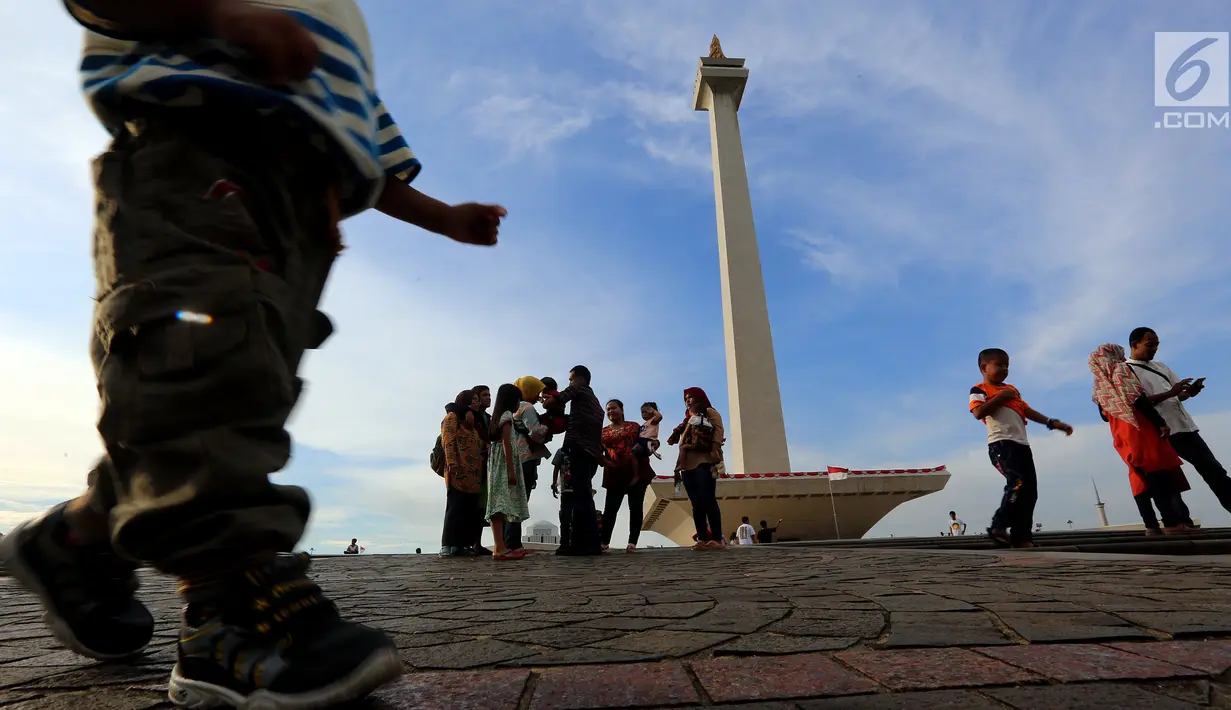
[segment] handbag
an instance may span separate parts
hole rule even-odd
[[[693,425],[690,421],[687,425],[681,438],[681,450],[709,452],[713,449],[715,431],[706,418],[701,416],[702,425]]]

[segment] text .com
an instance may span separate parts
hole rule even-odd
[[[1231,129],[1231,112],[1224,111],[1220,113],[1192,111],[1185,112],[1171,111],[1162,113],[1162,120],[1155,122],[1155,128],[1178,129],[1182,128],[1189,129],[1219,128],[1226,129]]]

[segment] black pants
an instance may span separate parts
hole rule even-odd
[[[575,495],[570,491],[560,492],[559,501],[560,499],[560,548],[568,550],[572,548],[572,530]]]
[[[523,547],[522,534],[522,522],[506,522],[504,526],[504,539],[507,549],[519,549]],[[522,462],[522,471],[526,488],[527,502],[532,492],[537,485],[539,460]]]
[[[1162,518],[1163,525],[1169,527],[1186,523],[1187,509],[1185,505],[1182,511],[1174,504],[1179,495],[1176,490],[1172,470],[1163,470],[1142,474],[1147,486],[1147,494],[1157,508]]]
[[[451,488],[447,489],[446,506],[442,539],[442,548],[469,548],[474,546],[473,531],[482,515],[479,509],[480,493],[466,493]]]
[[[1172,446],[1178,455],[1193,466],[1215,495],[1224,509],[1231,513],[1231,478],[1204,441],[1199,432],[1173,433],[1170,438]]]
[[[1036,471],[1031,449],[1028,445],[1010,441],[997,441],[989,444],[989,459],[1006,480],[1000,505],[992,517],[991,526],[992,530],[1008,530],[1013,543],[1029,542],[1032,538],[1033,513],[1038,497]]]
[[[698,541],[720,540],[724,538],[721,517],[721,511],[716,496],[716,481],[713,476],[710,464],[703,464],[695,469],[681,472],[681,477],[693,510],[693,517]]]
[[[624,488],[606,490],[605,504],[603,514],[603,524],[602,537],[603,545],[609,545],[613,535],[613,528],[624,500],[627,496],[630,517],[629,526],[629,545],[636,545],[639,539],[639,535],[644,519],[644,513],[643,509],[646,490],[649,481]]]
[[[594,500],[592,492],[593,480],[598,468],[598,461],[594,456],[571,446],[567,454],[570,460],[571,485],[573,489],[570,540],[573,551],[584,554],[598,554],[601,550]]]
[[[1145,528],[1156,530],[1160,528],[1159,520],[1155,513],[1150,492],[1146,491],[1133,497]],[[1182,499],[1181,495],[1177,492],[1172,495],[1171,503],[1178,519],[1184,524],[1193,525],[1189,509]]]

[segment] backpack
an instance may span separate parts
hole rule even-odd
[[[429,458],[429,463],[432,470],[439,476],[444,477],[446,469],[446,459],[441,436],[438,436],[433,449]]]

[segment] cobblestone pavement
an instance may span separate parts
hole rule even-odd
[[[314,573],[347,614],[390,632],[402,649],[409,673],[362,705],[366,710],[422,709],[465,710],[723,706],[783,710],[789,708],[1081,708],[1083,709],[1231,707],[1231,637],[1231,593],[1231,558],[1104,558],[1061,554],[894,552],[761,547],[717,552],[662,550],[569,559],[541,553],[518,563],[438,558],[432,556],[331,558],[315,560]],[[8,579],[0,579],[0,705],[6,710],[45,708],[128,710],[164,707],[166,677],[174,658],[178,608],[170,579],[148,575],[142,593],[162,624],[148,653],[128,665],[96,665],[58,648],[40,623],[40,611]]]

